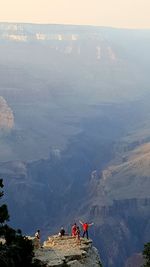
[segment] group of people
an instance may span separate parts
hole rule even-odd
[[[87,240],[89,238],[88,231],[89,226],[93,225],[93,223],[89,223],[80,221],[78,222],[82,225],[83,235],[82,234],[83,239],[86,235]],[[74,223],[74,225],[72,227],[72,236],[78,236],[76,237],[80,238],[80,230],[79,225],[78,227],[76,223]]]
[[[80,243],[80,228],[75,222],[72,226],[71,231],[71,235],[72,237],[76,237],[78,242]],[[94,223],[90,223],[79,221],[79,222],[82,226],[83,234],[82,236],[84,239],[85,235],[87,239],[89,239],[88,230],[89,226],[92,226],[93,224]],[[65,235],[66,233],[65,234],[65,230],[62,226],[61,228],[58,235],[61,237]],[[35,232],[35,237],[39,242],[40,245],[40,230],[37,230],[36,234]]]
[[[76,237],[79,244],[80,242],[80,228],[75,222],[72,226],[71,231],[71,235],[72,237]],[[82,226],[83,234],[82,236],[84,239],[85,235],[88,240],[89,238],[88,230],[89,226],[93,225],[93,223],[89,223],[80,221],[79,222]],[[58,235],[61,237],[63,237],[65,235],[65,231],[63,227],[61,227],[61,228]]]

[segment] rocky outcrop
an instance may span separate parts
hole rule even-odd
[[[0,97],[0,130],[9,130],[13,128],[14,124],[14,117],[13,113],[11,109],[8,105],[5,99],[1,96]]]
[[[92,241],[81,238],[81,243],[79,244],[75,237],[67,236],[62,237],[56,236],[52,236],[48,238],[48,240],[44,242],[43,248],[39,249],[35,251],[35,257],[39,260],[43,262],[48,267],[80,267],[102,267],[97,249],[96,248],[92,246]]]

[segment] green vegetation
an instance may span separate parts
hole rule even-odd
[[[145,265],[144,263],[143,267],[150,267],[150,242],[146,243],[144,246],[143,254],[145,261]]]
[[[9,216],[7,206],[4,204],[0,206],[0,266],[3,267],[21,267],[19,266],[26,267],[37,267],[41,266],[39,261],[33,259],[34,256],[33,247],[32,241],[28,240],[25,236],[22,235],[21,230],[15,230],[5,223],[9,220]],[[0,180],[0,187],[2,190],[3,186],[3,182],[1,178]],[[0,194],[0,199],[3,195],[3,192],[1,189]]]

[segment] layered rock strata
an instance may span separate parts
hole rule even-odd
[[[66,266],[71,267],[102,267],[100,259],[98,252],[96,248],[92,246],[92,241],[81,238],[81,242],[79,243],[77,239],[73,237],[69,236],[60,237],[58,236],[51,236],[53,237],[49,237],[47,241],[44,241],[43,248],[35,250],[35,257],[44,263],[48,267],[62,267]]]

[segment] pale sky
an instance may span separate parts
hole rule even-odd
[[[72,24],[90,25],[107,26],[125,28],[150,28],[150,0],[0,0],[0,22],[19,22],[42,23]]]

